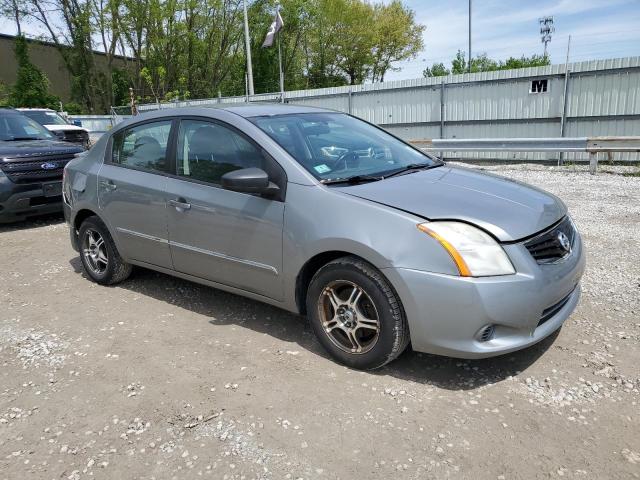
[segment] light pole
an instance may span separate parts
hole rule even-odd
[[[468,61],[468,72],[471,73],[471,69],[472,53],[471,49],[472,47],[472,0],[469,0],[468,17],[468,40],[469,44],[468,51],[469,49],[468,56],[469,60]]]
[[[249,30],[248,23],[248,17],[246,4],[246,0],[243,0],[244,21],[245,41],[246,55],[247,67],[248,89],[249,98],[254,95],[254,89],[252,69],[251,51],[250,42]]]

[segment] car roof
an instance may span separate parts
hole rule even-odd
[[[288,114],[311,113],[339,113],[333,110],[315,107],[287,104],[257,104],[237,103],[235,104],[218,104],[194,105],[156,110],[150,110],[140,111],[140,114],[149,117],[162,117],[184,115],[192,114],[197,112],[205,115],[207,111],[216,110],[221,110],[229,112],[245,118]]]
[[[246,118],[248,117],[265,116],[289,114],[310,113],[331,113],[335,111],[322,108],[291,104],[253,104],[241,103],[243,104],[227,105],[219,107],[225,110],[236,114]]]
[[[54,110],[46,108],[26,108],[20,107],[22,108],[16,108],[16,110],[21,111],[50,111],[48,112],[54,111]]]

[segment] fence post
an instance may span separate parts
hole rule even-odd
[[[568,90],[570,75],[570,70],[567,66],[565,73],[565,76],[563,94],[563,101],[561,118],[560,131],[560,137],[564,137],[565,135],[566,122],[568,101]],[[560,152],[559,157],[558,164],[560,167],[563,163],[564,152]]]
[[[589,152],[589,171],[591,175],[596,175],[598,165],[597,152]]]
[[[348,113],[351,114],[352,114],[352,88],[350,85],[348,92]]]
[[[445,119],[445,82],[441,80],[440,93],[440,139],[444,139]],[[443,158],[444,152],[440,151],[440,158]]]

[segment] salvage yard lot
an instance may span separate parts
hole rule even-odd
[[[376,373],[349,370],[328,359],[303,319],[258,302],[138,268],[127,282],[108,289],[84,279],[77,254],[70,247],[67,227],[59,217],[0,228],[0,479],[157,478],[381,478],[640,478],[640,177],[603,173],[593,178],[582,169],[521,166],[482,167],[544,188],[564,198],[589,251],[580,306],[557,335],[528,350],[489,360],[465,361],[409,352]]]

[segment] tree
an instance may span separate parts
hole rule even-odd
[[[46,76],[41,70],[31,63],[29,58],[27,40],[22,36],[17,36],[15,42],[15,55],[18,66],[17,70],[16,81],[11,90],[9,97],[9,104],[20,107],[57,107],[57,98],[52,95],[48,92],[49,82]]]
[[[24,11],[21,7],[17,0],[0,0],[0,15],[7,18],[12,18],[16,25],[17,32],[17,36],[21,36],[22,34],[21,18],[24,16]]]
[[[246,58],[243,33],[242,0],[0,0],[0,14],[19,25],[23,18],[44,28],[46,38],[58,48],[72,82],[72,99],[88,111],[107,111],[109,106],[128,101],[128,89],[132,87],[139,102],[186,98],[214,97],[220,92],[226,95],[241,95],[245,89]],[[278,35],[287,90],[357,84],[367,81],[383,81],[388,72],[397,70],[395,63],[412,58],[423,48],[422,35],[424,28],[416,22],[414,13],[399,0],[392,0],[387,4],[381,0],[280,0],[284,27]],[[279,91],[278,48],[260,48],[275,11],[276,0],[251,0],[248,8],[256,92]],[[105,55],[97,61],[94,51]]]
[[[549,65],[551,60],[548,56],[534,55],[527,57],[523,55],[520,58],[510,57],[505,61],[497,61],[489,58],[486,53],[477,56],[471,60],[471,73],[533,67]],[[462,74],[468,72],[468,63],[466,59],[464,51],[459,50],[451,63],[452,67],[450,71],[441,63],[436,63],[424,70],[423,76],[428,77],[442,76],[452,74]]]
[[[445,67],[443,63],[434,63],[431,67],[427,67],[423,72],[423,77],[432,77],[445,76],[451,74],[451,71]]]
[[[93,4],[90,0],[21,0],[27,15],[33,20],[42,26],[48,33],[49,40],[53,42],[61,55],[71,78],[72,93],[75,99],[83,103],[86,109],[91,112],[105,107],[97,104],[97,98],[105,98],[97,79],[97,72],[94,62],[93,43],[92,39],[93,27],[91,23]],[[58,12],[58,17],[54,16],[50,12]]]
[[[393,63],[414,58],[424,48],[423,39],[424,26],[416,23],[414,12],[405,6],[398,0],[394,0],[389,5],[379,4],[374,5],[374,23],[376,36],[373,54],[372,81],[384,82],[385,74],[389,71],[397,71],[400,69],[392,67]]]

